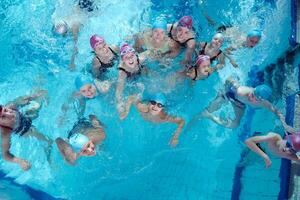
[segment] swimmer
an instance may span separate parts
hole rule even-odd
[[[69,109],[71,104],[74,105],[74,108],[77,114],[78,119],[79,118],[83,117],[85,111],[86,103],[88,100],[96,98],[100,94],[104,94],[108,91],[110,86],[108,82],[106,81],[101,81],[101,82],[96,79],[94,80],[90,77],[86,75],[78,75],[75,80],[75,86],[77,90],[68,98],[67,102],[63,104],[61,109],[63,114],[59,117],[58,121],[59,125],[60,125],[64,124],[67,119],[65,118],[66,114]]]
[[[69,131],[67,139],[65,140],[59,137],[55,140],[61,154],[66,161],[70,164],[74,165],[79,157],[84,156],[92,156],[96,155],[96,151],[95,146],[103,142],[105,138],[105,133],[103,127],[101,123],[97,118],[97,117],[93,115],[89,115],[89,119],[81,118],[73,127],[71,131]]]
[[[116,91],[117,107],[119,113],[123,113],[124,109],[123,92],[126,81],[132,81],[141,76],[142,74],[147,72],[145,66],[142,65],[142,62],[146,59],[144,55],[145,54],[138,55],[133,47],[132,47],[126,43],[121,46],[120,50],[121,60],[119,64],[119,74],[118,78]]]
[[[259,42],[262,36],[262,32],[258,29],[254,29],[248,32],[247,35],[243,34],[239,28],[232,25],[222,25],[217,28],[217,32],[223,34],[225,39],[229,41],[231,45],[224,51],[230,55],[231,51],[232,51],[243,48],[252,48],[256,46]],[[216,26],[216,24],[212,18],[208,16],[206,12],[203,9],[202,12],[205,17],[211,26]]]
[[[206,42],[202,42],[199,44],[200,48],[198,55],[208,55],[210,58],[210,62],[212,63],[215,61],[219,62],[218,63],[216,66],[217,69],[221,69],[224,66],[225,62],[225,57],[229,57],[229,59],[231,63],[234,67],[238,67],[234,60],[230,57],[228,56],[220,49],[224,41],[224,37],[222,33],[216,33],[213,37],[210,43]]]
[[[15,134],[26,137],[28,136],[32,136],[46,143],[45,152],[49,161],[52,140],[38,132],[38,130],[32,125],[32,121],[38,117],[38,113],[41,107],[42,99],[48,93],[44,90],[41,90],[29,96],[24,96],[20,97],[13,101],[5,105],[0,105],[0,126],[2,141],[2,155],[4,160],[18,164],[24,171],[30,170],[31,166],[30,162],[24,159],[19,158],[15,156],[10,152],[11,142],[11,135]],[[25,111],[21,111],[24,107]]]
[[[260,30],[255,29],[250,31],[249,31],[246,36],[242,34],[239,34],[239,37],[232,40],[231,39],[231,43],[230,47],[226,48],[225,52],[230,55],[232,51],[234,51],[238,49],[245,48],[254,48],[259,42],[262,36],[262,34]]]
[[[95,55],[93,59],[92,68],[92,73],[93,77],[98,79],[101,80],[105,74],[109,70],[117,63],[119,56],[118,54],[119,50],[116,46],[111,46],[113,47],[108,46],[105,41],[101,36],[97,35],[93,35],[90,39],[90,44],[92,48],[94,51]]]
[[[153,25],[152,30],[145,31],[144,33],[139,36],[135,36],[135,43],[134,47],[139,53],[147,50],[151,51],[152,59],[157,60],[159,60],[164,57],[168,55],[170,52],[169,40],[166,34],[167,28],[167,23],[164,19],[160,19],[155,21]]]
[[[78,35],[81,27],[85,25],[88,19],[90,14],[88,14],[94,10],[94,2],[91,0],[79,0],[77,5],[72,9],[72,14],[71,14],[60,19],[55,20],[54,26],[53,27],[53,31],[57,34],[61,35],[62,36],[66,36],[69,32],[72,34],[73,38],[73,51],[70,62],[69,67],[71,70],[75,70],[75,58],[78,53],[77,45],[78,39]]]
[[[272,163],[269,157],[258,145],[259,144],[264,142],[268,144],[268,149],[274,154],[279,157],[295,161],[299,164],[300,164],[300,160],[297,154],[300,150],[300,132],[289,135],[286,135],[284,139],[279,134],[271,132],[270,131],[267,135],[259,136],[255,136],[248,138],[245,142],[245,143],[250,149],[261,157],[262,157],[265,163],[265,167],[268,168],[270,167]]]
[[[147,101],[148,102],[142,102],[138,96],[130,96],[126,104],[126,110],[123,114],[123,119],[127,116],[130,110],[131,105],[134,104],[139,112],[145,120],[150,121],[156,123],[166,123],[164,122],[176,123],[178,126],[176,130],[170,140],[169,144],[173,147],[177,146],[181,132],[185,122],[184,119],[181,118],[168,115],[165,110],[166,103],[166,99],[164,95],[160,93],[158,93]]]
[[[170,46],[171,52],[169,55],[172,57],[176,57],[179,53],[181,48],[185,48],[186,49],[185,56],[184,60],[181,63],[185,65],[190,63],[192,59],[192,56],[194,52],[196,45],[195,37],[193,32],[192,29],[193,22],[191,17],[189,16],[183,16],[179,21],[174,24],[168,26],[168,36],[170,39]]]
[[[254,88],[246,86],[240,86],[236,81],[231,78],[227,78],[225,85],[225,92],[219,92],[217,96],[200,114],[201,115],[194,118],[197,119],[203,117],[210,119],[216,123],[227,128],[235,128],[239,126],[241,119],[244,114],[246,106],[250,106],[254,108],[264,108],[272,112],[278,117],[286,131],[290,132],[294,132],[294,129],[286,124],[285,121],[284,115],[268,101],[271,97],[272,91],[269,86],[263,84],[258,86]],[[223,104],[228,103],[226,102],[230,102],[234,110],[235,115],[235,119],[223,119],[212,114],[214,112],[222,108]]]
[[[199,55],[194,66],[190,66],[183,74],[188,77],[192,80],[194,81],[199,80],[203,80],[209,77],[213,72],[217,70],[217,69],[211,67],[211,61],[210,63],[211,58],[207,55]]]

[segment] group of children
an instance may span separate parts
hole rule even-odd
[[[114,81],[108,73],[117,69],[118,77],[116,82],[115,97],[116,106],[120,120],[125,120],[133,104],[145,120],[157,123],[170,122],[178,125],[168,144],[174,147],[178,144],[180,135],[185,123],[183,118],[169,115],[165,110],[166,102],[166,96],[162,93],[156,93],[146,99],[142,98],[143,84],[137,79],[148,74],[150,69],[145,64],[156,61],[164,65],[170,65],[169,62],[175,62],[174,58],[184,51],[184,59],[180,62],[182,69],[177,75],[192,81],[204,80],[225,66],[225,59],[229,60],[233,67],[239,67],[231,56],[232,52],[242,48],[253,48],[259,43],[261,36],[261,30],[252,30],[247,35],[239,34],[238,38],[231,35],[232,27],[220,27],[210,42],[197,42],[193,28],[193,19],[189,16],[183,16],[176,22],[169,25],[165,19],[157,19],[151,28],[133,36],[132,40],[133,45],[124,42],[120,47],[107,44],[104,38],[97,34],[90,36],[90,45],[94,55],[92,62],[87,74],[82,73],[76,77],[75,82],[76,90],[70,99],[77,101],[78,109],[78,118],[66,139],[60,137],[55,139],[58,148],[64,159],[71,164],[75,164],[77,159],[81,156],[92,156],[96,154],[95,145],[100,144],[106,137],[102,122],[94,115],[89,115],[88,119],[84,117],[86,104],[100,94],[104,95],[113,90]],[[294,129],[286,124],[282,113],[271,104],[269,100],[272,95],[272,90],[266,85],[260,85],[255,88],[239,85],[238,81],[230,77],[226,80],[224,90],[218,92],[217,97],[202,111],[189,122],[188,127],[199,119],[207,118],[222,126],[233,129],[238,127],[247,106],[258,108],[265,108],[277,115],[288,134],[284,140],[279,134],[270,133],[265,136],[250,136],[245,141],[248,147],[263,158],[267,167],[272,164],[268,156],[260,147],[258,143],[267,142],[270,150],[279,156],[293,160],[298,161],[297,153],[300,149],[300,133],[296,133]],[[49,155],[52,143],[51,139],[39,133],[32,124],[32,120],[36,118],[46,95],[46,91],[41,90],[28,96],[21,97],[5,105],[0,105],[0,124],[2,140],[2,153],[5,160],[19,164],[22,169],[26,170],[30,169],[30,163],[26,160],[17,157],[10,153],[10,134],[31,135],[48,143],[44,151]],[[74,38],[74,52],[72,56],[70,65],[71,69],[75,69],[75,57],[77,53],[77,37],[85,15],[97,9],[92,1],[86,0],[80,0],[75,9],[76,13],[71,18],[67,17],[56,22],[53,29],[56,34],[65,35],[71,30]],[[236,119],[224,118],[212,114],[221,108],[225,102],[231,102]],[[133,83],[140,87],[142,92],[125,97],[124,92],[128,83]],[[222,47],[225,39],[230,44],[226,49]],[[63,112],[68,109],[68,104],[63,104],[62,108]],[[21,107],[27,107],[24,112]]]

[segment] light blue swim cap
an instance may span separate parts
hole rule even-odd
[[[262,85],[260,85],[255,88],[254,93],[255,96],[266,100],[269,100],[272,94],[272,89],[268,86],[264,84]]]
[[[163,105],[166,105],[166,98],[164,94],[162,93],[158,93],[152,97],[151,100],[155,100],[154,101]]]
[[[167,30],[167,21],[164,19],[159,19],[155,21],[153,25],[153,29],[161,29],[165,31]]]
[[[255,29],[250,31],[249,31],[247,35],[247,37],[251,38],[252,37],[258,37],[260,39],[262,35],[262,32],[259,30]]]
[[[76,77],[75,81],[75,85],[78,90],[80,90],[81,87],[87,84],[93,84],[93,80],[88,76],[84,75],[80,75]]]
[[[69,138],[69,142],[72,147],[72,149],[76,152],[80,152],[83,147],[89,140],[90,139],[86,136],[80,133],[77,133],[73,135]]]

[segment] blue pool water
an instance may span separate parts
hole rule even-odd
[[[213,99],[225,78],[233,72],[240,75],[242,83],[248,81],[248,72],[254,68],[260,69],[275,60],[288,46],[288,36],[290,32],[289,3],[284,0],[271,1],[253,0],[200,1],[166,0],[146,0],[142,1],[126,0],[100,0],[98,16],[92,17],[80,33],[78,44],[79,53],[76,60],[77,72],[70,72],[67,68],[71,54],[72,40],[52,35],[52,19],[61,14],[56,10],[63,9],[66,13],[73,1],[30,0],[16,1],[2,0],[0,6],[0,58],[0,104],[4,103],[20,95],[28,94],[34,88],[40,87],[49,90],[49,103],[40,111],[40,117],[33,122],[39,131],[53,139],[67,136],[67,131],[71,129],[75,120],[74,113],[68,113],[69,124],[58,126],[57,120],[61,114],[60,108],[74,89],[74,78],[91,63],[92,56],[88,38],[95,33],[102,34],[110,44],[121,44],[124,38],[150,26],[154,18],[165,16],[170,23],[185,15],[193,15],[198,41],[208,41],[215,31],[207,24],[200,10],[204,8],[211,17],[222,23],[238,24],[242,30],[257,28],[263,29],[263,36],[260,44],[255,49],[238,51],[235,56],[241,69],[234,69],[227,63],[225,68],[219,73],[204,81],[199,81],[193,85],[179,84],[171,87],[165,80],[178,66],[174,66],[170,69],[163,69],[162,75],[157,74],[158,81],[148,83],[147,89],[153,92],[167,91],[168,111],[175,115],[182,116],[187,122]],[[242,188],[238,195],[242,199],[276,199],[279,192],[279,183],[278,172],[281,160],[273,158],[272,169],[265,170],[261,159],[249,152],[240,163],[241,155],[245,148],[239,139],[239,135],[244,134],[241,127],[235,130],[225,129],[207,120],[200,121],[190,129],[183,132],[178,146],[174,149],[168,146],[169,139],[176,127],[171,124],[153,124],[142,119],[134,108],[125,121],[119,121],[112,93],[88,102],[86,113],[95,113],[105,125],[107,138],[98,150],[99,154],[92,158],[81,158],[76,166],[69,166],[62,159],[55,145],[49,165],[43,152],[43,144],[32,138],[13,137],[12,153],[27,159],[32,163],[31,171],[23,172],[16,165],[8,163],[0,159],[0,169],[17,183],[14,187],[26,185],[58,198],[71,199],[147,199],[151,200],[196,199],[230,199],[236,183]],[[258,109],[250,126],[253,131],[281,130],[280,125],[275,116]],[[236,167],[244,165],[242,177],[236,182]],[[220,111],[221,115],[234,114],[229,106]],[[5,198],[17,189],[0,190]],[[19,199],[26,199],[26,195],[21,193]],[[155,69],[155,63],[150,66]],[[246,118],[240,124],[245,124]]]

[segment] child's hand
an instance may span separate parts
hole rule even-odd
[[[31,167],[31,165],[28,161],[24,160],[20,160],[19,164],[21,168],[25,171],[29,170]]]
[[[269,157],[267,156],[265,159],[264,157],[265,167],[268,168],[272,165],[272,163]]]

